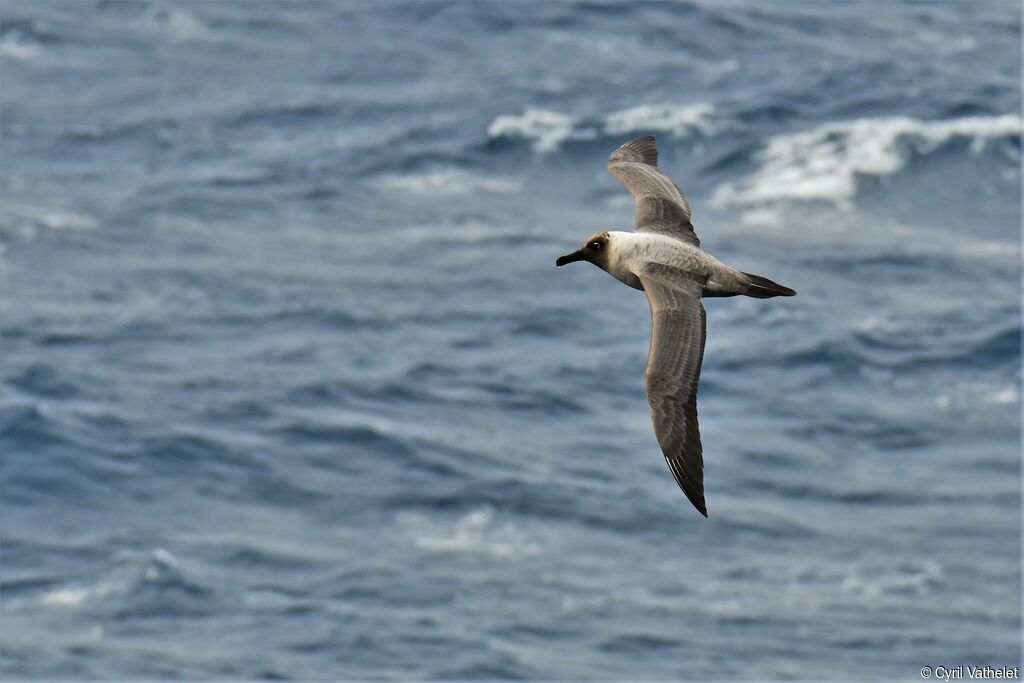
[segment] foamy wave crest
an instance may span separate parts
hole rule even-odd
[[[197,16],[177,4],[161,3],[148,7],[145,17],[150,26],[158,31],[174,42],[185,42],[206,37],[209,29]]]
[[[542,109],[527,109],[522,115],[501,115],[494,119],[488,127],[487,134],[492,139],[506,137],[532,140],[533,148],[539,152],[547,152],[555,149],[573,134],[576,121],[573,117],[557,111]]]
[[[615,135],[633,132],[662,132],[669,133],[677,137],[685,137],[695,132],[707,135],[713,133],[717,128],[713,122],[714,106],[704,103],[687,105],[643,105],[611,113],[605,119],[605,132]]]
[[[543,549],[528,536],[512,525],[510,521],[496,519],[496,512],[489,508],[482,508],[470,512],[455,520],[442,521],[423,515],[407,515],[402,520],[417,547],[429,553],[460,553],[483,554],[502,559],[539,555]]]
[[[165,584],[184,581],[177,558],[164,548],[158,548],[150,553],[141,556],[135,553],[128,553],[118,559],[117,565],[104,575],[93,582],[64,585],[45,592],[38,597],[38,603],[46,607],[72,609],[88,603],[101,602],[117,597],[129,595],[145,584]]]
[[[21,61],[28,61],[37,57],[41,51],[39,46],[25,38],[19,31],[12,31],[0,37],[0,56],[10,58]]]
[[[386,188],[418,195],[459,195],[482,191],[497,194],[514,194],[520,191],[522,186],[521,182],[507,178],[489,177],[452,168],[434,170],[420,174],[389,176],[381,179],[381,184]]]
[[[0,216],[0,233],[6,233],[21,241],[30,242],[34,240],[39,232],[44,230],[65,231],[83,231],[97,229],[99,225],[96,219],[90,216],[61,209],[38,206],[16,205],[8,207],[7,216]]]
[[[759,168],[751,175],[737,182],[723,184],[716,189],[712,199],[714,205],[760,204],[782,201],[827,201],[846,205],[857,193],[857,175],[882,177],[898,173],[907,163],[909,144],[917,153],[928,154],[953,138],[971,138],[973,151],[979,152],[988,140],[1021,135],[1021,117],[1013,113],[996,117],[969,117],[940,121],[924,121],[907,117],[875,118],[825,124],[811,130],[772,137],[758,157]]]
[[[581,119],[558,111],[543,109],[528,109],[520,115],[500,115],[488,127],[487,134],[491,139],[504,138],[519,138],[531,141],[534,150],[541,153],[553,151],[567,140],[591,140],[603,135],[620,135],[634,132],[639,133],[662,132],[680,138],[696,133],[707,135],[717,130],[714,119],[715,111],[713,105],[702,103],[682,105],[642,105],[613,112],[596,119]]]

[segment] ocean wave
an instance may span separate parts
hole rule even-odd
[[[531,141],[535,152],[548,152],[558,148],[561,143],[573,136],[576,124],[576,118],[563,113],[551,110],[530,108],[520,115],[501,115],[494,119],[488,127],[487,134],[489,138],[494,139],[505,137],[512,138],[523,138]]]
[[[845,334],[792,344],[760,358],[760,362],[774,362],[778,367],[793,368],[821,367],[836,375],[854,377],[863,375],[866,369],[899,370],[906,373],[932,371],[949,366],[987,371],[1003,367],[1019,358],[1021,329],[1019,322],[995,325],[988,325],[966,322],[962,325],[963,333],[946,328],[938,328],[935,335],[941,335],[942,341],[921,342],[920,328],[928,323],[919,319],[893,324],[870,318],[853,323],[850,330]],[[752,359],[737,349],[720,349],[713,360],[719,370],[747,372]],[[1001,393],[998,401],[1012,403],[1015,396]]]
[[[39,206],[16,205],[8,207],[7,217],[0,217],[0,232],[7,232],[25,242],[32,242],[40,231],[84,231],[93,230],[99,227],[99,222],[93,217],[80,213],[58,208]]]
[[[28,39],[17,31],[12,31],[0,36],[0,57],[5,57],[20,61],[30,61],[38,57],[41,53],[41,49],[38,44]]]
[[[748,177],[721,185],[714,192],[712,202],[715,206],[764,204],[780,201],[823,201],[846,205],[856,196],[858,175],[882,177],[892,175],[902,170],[909,159],[908,147],[919,154],[930,154],[954,138],[970,138],[972,151],[980,152],[988,140],[1021,136],[1022,121],[1018,114],[991,117],[979,116],[937,121],[927,121],[906,117],[870,118],[828,123],[807,131],[772,136],[758,156],[759,167]]]
[[[322,442],[334,444],[344,444],[348,451],[366,450],[389,453],[392,457],[415,462],[416,450],[412,442],[389,425],[379,421],[375,422],[341,418],[308,416],[292,419],[279,427],[281,433],[284,437],[301,443]],[[344,466],[344,462],[337,462],[337,466]]]
[[[925,561],[901,564],[895,567],[864,567],[856,571],[851,571],[841,582],[840,586],[842,590],[861,599],[879,600],[887,596],[905,594],[915,595],[929,593],[944,582],[944,571],[939,563],[932,561]]]
[[[143,28],[155,30],[172,42],[187,42],[207,37],[210,29],[198,16],[178,4],[162,3],[148,6],[143,16]]]
[[[35,362],[21,370],[8,380],[10,385],[29,395],[45,398],[61,399],[74,398],[80,394],[80,389],[68,372],[63,371],[59,368],[44,362]]]
[[[933,404],[939,412],[962,414],[966,410],[980,406],[985,410],[990,406],[1012,406],[1020,403],[1021,397],[1019,387],[1009,384],[1002,384],[995,382],[972,382],[951,387],[951,390],[938,393],[933,400]]]
[[[495,118],[487,128],[489,139],[518,138],[530,141],[534,151],[542,153],[554,151],[563,143],[570,140],[590,140],[605,136],[616,136],[634,132],[664,132],[680,139],[696,133],[708,135],[718,130],[713,106],[708,103],[643,105],[611,112],[599,118],[576,117],[554,110],[530,108],[518,115],[502,115]]]
[[[455,168],[441,168],[418,174],[385,176],[380,182],[383,187],[416,195],[431,196],[443,195],[448,196],[470,194],[481,191],[496,194],[516,194],[522,189],[522,182],[507,178],[485,176],[478,173],[472,173]]]
[[[514,235],[505,230],[496,229],[494,224],[475,221],[449,221],[442,224],[429,223],[404,226],[395,231],[405,243],[426,243],[451,246],[462,245],[479,245],[491,243],[509,243],[515,240],[521,242],[526,239],[522,234]]]
[[[542,552],[542,547],[508,521],[497,521],[494,509],[483,507],[471,511],[455,520],[443,521],[421,514],[406,514],[401,516],[401,523],[408,531],[416,547],[429,553],[460,553],[483,554],[499,559],[511,559],[537,555]]]
[[[689,105],[643,105],[611,113],[604,120],[604,129],[607,134],[616,135],[634,132],[665,132],[677,137],[685,137],[695,132],[703,134],[713,134],[718,128],[714,120],[714,106],[704,103],[698,103]]]
[[[44,49],[61,43],[61,38],[48,23],[40,19],[20,18],[13,16],[7,16],[0,27],[0,56],[24,62],[36,60],[39,56],[44,56]]]
[[[107,607],[130,610],[134,613],[157,615],[166,614],[169,607],[181,611],[184,598],[193,598],[193,607],[202,609],[212,590],[187,573],[176,557],[165,548],[157,548],[148,553],[124,552],[115,555],[113,564],[109,569],[90,581],[72,582],[54,586],[26,601],[19,600],[14,607],[41,607],[55,609],[76,609],[90,607]]]

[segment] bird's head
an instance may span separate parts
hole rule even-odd
[[[608,261],[608,253],[611,239],[611,235],[607,232],[595,234],[588,238],[581,249],[560,257],[556,261],[556,266],[561,266],[578,261],[588,261],[603,269],[607,269]]]

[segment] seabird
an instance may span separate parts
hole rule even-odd
[[[761,276],[734,270],[702,250],[691,223],[691,207],[679,187],[658,168],[658,152],[654,136],[644,136],[622,145],[610,157],[607,169],[627,187],[637,204],[635,232],[607,231],[591,235],[580,250],[557,258],[556,267],[579,261],[589,261],[630,287],[646,291],[652,317],[651,341],[645,373],[646,390],[655,433],[671,472],[683,492],[702,515],[708,517],[704,495],[702,447],[699,432],[696,403],[706,332],[706,314],[700,298],[742,295],[758,298],[795,295],[795,291]]]

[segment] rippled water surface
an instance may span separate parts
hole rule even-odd
[[[1017,3],[736,3],[233,3],[7,2],[0,5],[0,450],[2,454],[1,668],[6,678],[186,678],[917,679],[921,665],[1016,665],[1021,629],[1020,301],[1020,8]],[[553,260],[596,230],[631,226],[631,198],[603,166],[615,145],[650,132],[659,136],[663,165],[690,197],[703,246],[727,263],[795,287],[795,299],[711,299],[700,405],[710,520],[697,515],[673,483],[652,433],[641,381],[650,327],[645,298],[588,265],[555,270]]]

